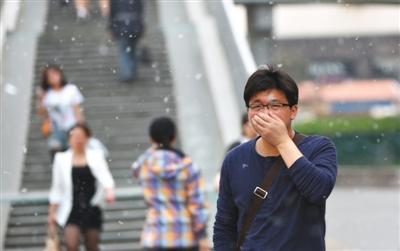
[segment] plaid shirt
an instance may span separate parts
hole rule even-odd
[[[182,157],[174,151],[151,148],[142,154],[132,166],[135,176],[139,178],[141,184],[143,189],[144,199],[149,206],[143,231],[141,237],[141,243],[143,247],[163,247],[167,248],[180,247],[193,247],[198,245],[198,240],[206,234],[206,225],[208,218],[208,211],[206,205],[204,193],[204,181],[200,175],[200,171],[189,157]]]

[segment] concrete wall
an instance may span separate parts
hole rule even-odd
[[[1,145],[0,150],[1,160],[1,195],[2,199],[10,195],[18,192],[22,173],[25,148],[29,118],[32,90],[34,75],[34,66],[36,54],[37,41],[44,27],[47,10],[47,1],[24,1],[21,6],[18,22],[15,30],[7,35],[2,57],[1,94]],[[0,203],[1,209],[0,241],[3,245],[4,236],[7,225],[9,205],[6,203]]]

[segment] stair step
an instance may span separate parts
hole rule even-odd
[[[100,238],[101,243],[117,243],[119,242],[136,240],[139,241],[141,232],[141,230],[130,230],[132,231],[110,232],[105,232],[101,233]],[[28,247],[39,246],[44,246],[45,235],[32,235],[29,237],[7,237],[6,244],[7,246],[11,247],[15,246],[19,247],[24,246]]]
[[[139,231],[142,230],[144,222],[143,220],[139,220],[137,221],[128,221],[122,222],[124,221],[112,222],[105,222],[102,227],[104,232],[113,232],[124,231],[135,230]],[[45,236],[47,233],[47,229],[45,225],[40,225],[42,226],[33,226],[15,227],[10,229],[7,233],[7,237],[28,236],[33,235],[31,234]]]
[[[12,205],[11,212],[11,216],[28,216],[26,215],[35,216],[41,214],[46,214],[47,216],[48,204],[40,204],[16,204]],[[123,199],[119,199],[112,204],[106,206],[106,210],[109,211],[126,210],[138,208],[139,209],[145,209],[146,205],[143,198],[138,198],[132,197],[132,198],[121,200]]]
[[[168,55],[158,21],[155,4],[151,2],[146,6],[146,33],[141,42],[149,48],[153,62],[143,65],[139,60],[138,71],[139,79],[129,84],[118,82],[118,47],[106,36],[106,20],[95,13],[86,23],[77,23],[73,6],[61,8],[58,1],[50,0],[47,25],[38,44],[34,74],[35,88],[41,85],[41,68],[48,63],[56,61],[62,66],[69,81],[76,84],[81,90],[85,98],[83,105],[85,116],[95,136],[105,144],[109,152],[109,166],[118,187],[130,188],[139,186],[138,181],[132,178],[130,166],[133,161],[150,146],[148,135],[148,125],[154,117],[164,115],[174,116],[176,112],[172,78],[168,63]],[[147,206],[141,197],[119,199],[113,204],[107,206],[103,214],[104,222],[100,245],[102,251],[113,251],[142,250],[139,243],[140,232],[143,226]],[[47,203],[30,203],[16,203],[11,206],[4,250],[8,251],[27,250],[34,251],[43,249],[46,232]],[[23,176],[20,190],[24,192],[37,191],[48,191],[51,180],[51,167],[46,138],[42,136],[40,130],[41,122],[36,114],[37,106],[35,90],[32,91],[32,97]]]

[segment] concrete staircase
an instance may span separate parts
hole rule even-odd
[[[50,1],[46,29],[40,40],[37,55],[35,73],[35,84],[40,85],[42,67],[47,63],[58,63],[62,66],[69,81],[79,86],[85,98],[84,111],[87,120],[95,136],[103,142],[110,152],[109,165],[118,188],[130,188],[139,186],[131,177],[130,163],[149,146],[147,132],[147,127],[152,118],[162,115],[175,116],[175,102],[165,46],[162,32],[159,26],[157,9],[154,2],[146,0],[146,33],[141,42],[141,46],[145,45],[151,50],[152,62],[148,64],[139,64],[139,80],[129,84],[118,82],[117,55],[116,45],[108,37],[106,31],[106,20],[97,13],[96,1],[93,2],[91,19],[85,22],[76,22],[73,6],[60,8],[59,1]],[[146,206],[140,195],[119,197],[115,204],[108,206],[104,213],[104,230],[101,236],[101,250],[140,250],[139,242],[140,232],[143,225]],[[42,250],[46,233],[47,201],[43,200],[12,203],[4,250]],[[51,179],[51,167],[45,139],[40,133],[40,121],[36,114],[36,104],[35,93],[32,93],[32,101],[23,175],[20,192],[25,194],[48,191]]]

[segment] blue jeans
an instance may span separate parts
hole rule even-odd
[[[59,150],[63,151],[67,149],[69,145],[68,144],[68,132],[59,128],[53,121],[52,124],[52,129],[51,133],[48,138],[48,146],[50,150],[61,151]]]
[[[123,81],[127,81],[135,79],[137,74],[137,70],[136,47],[137,39],[132,39],[121,37],[119,38],[118,39],[118,43],[120,52],[119,59],[119,71],[120,79]]]

